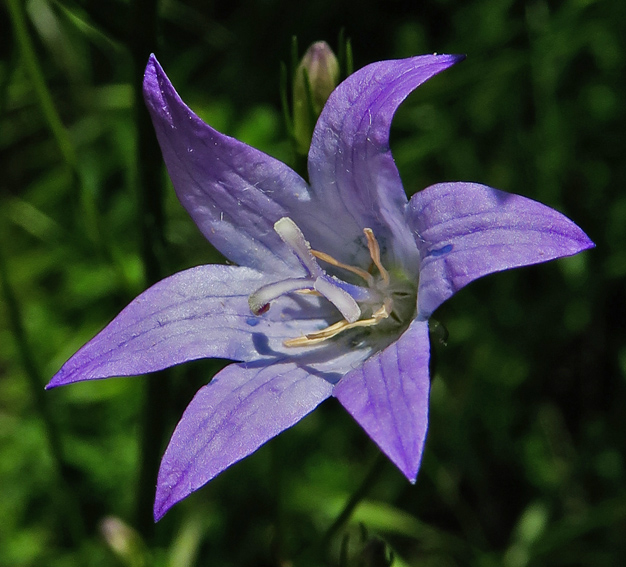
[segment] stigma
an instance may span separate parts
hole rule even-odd
[[[261,287],[249,296],[249,306],[254,315],[261,315],[269,309],[272,301],[286,294],[312,294],[323,297],[337,309],[342,318],[327,327],[315,332],[285,340],[283,344],[287,347],[305,347],[320,344],[348,330],[358,328],[374,327],[391,318],[401,324],[403,307],[399,312],[395,303],[406,304],[405,298],[414,294],[404,285],[395,285],[389,272],[382,264],[380,247],[371,228],[364,228],[363,231],[371,262],[367,269],[343,263],[325,252],[313,250],[295,222],[288,217],[283,217],[274,224],[274,229],[282,240],[294,253],[305,271],[305,276],[284,279]],[[320,266],[319,262],[332,266],[336,271],[348,273],[354,282],[361,280],[363,285],[353,284],[329,274]]]

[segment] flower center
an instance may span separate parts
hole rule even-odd
[[[302,347],[316,345],[350,329],[380,326],[386,328],[390,326],[395,328],[405,326],[412,317],[415,310],[416,286],[398,275],[392,276],[382,263],[380,247],[371,228],[363,229],[371,261],[368,270],[342,263],[326,253],[311,249],[310,245],[294,221],[286,216],[275,223],[274,228],[280,237],[292,250],[307,273],[305,277],[289,278],[262,287],[249,296],[250,309],[256,316],[267,312],[272,300],[289,293],[312,294],[322,296],[334,305],[342,315],[343,319],[319,331],[284,341],[286,347]],[[355,285],[328,274],[320,267],[318,260],[362,279],[365,285]]]

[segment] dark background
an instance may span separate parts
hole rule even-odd
[[[625,189],[626,3],[616,0],[515,1],[511,0],[347,1],[286,2],[282,0],[133,2],[62,0],[6,0],[0,7],[0,264],[2,280],[0,331],[0,566],[192,566],[385,565],[382,538],[401,566],[614,566],[626,563],[626,331],[626,194]],[[210,124],[287,162],[293,160],[280,109],[280,63],[290,61],[292,36],[297,34],[301,54],[310,43],[323,38],[336,50],[340,28],[351,38],[356,69],[372,61],[429,53],[466,53],[468,58],[415,92],[396,114],[391,145],[409,194],[438,181],[472,180],[542,201],[569,216],[596,242],[597,248],[572,258],[491,276],[471,285],[441,307],[434,317],[449,330],[447,345],[434,341],[430,431],[421,471],[414,487],[389,463],[377,466],[350,524],[332,534],[328,547],[318,542],[377,461],[377,449],[334,399],[176,507],[154,528],[150,519],[158,462],[171,431],[195,391],[222,363],[202,360],[156,376],[85,383],[45,393],[42,388],[62,363],[150,282],[191,265],[220,261],[175,199],[137,91],[149,52],[154,51],[183,98]],[[125,547],[118,552],[103,536],[104,519]],[[348,563],[340,558],[343,536],[348,535]]]

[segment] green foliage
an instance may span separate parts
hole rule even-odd
[[[392,559],[395,566],[612,566],[626,563],[626,424],[623,407],[626,400],[626,179],[625,150],[626,4],[615,0],[374,2],[288,2],[277,0],[203,3],[190,1],[9,0],[0,6],[0,202],[0,518],[0,566],[136,566],[377,565]],[[65,360],[153,279],[196,264],[219,261],[175,199],[142,113],[137,88],[149,51],[155,51],[186,101],[214,126],[286,161],[291,157],[287,133],[281,122],[279,76],[295,33],[303,46],[320,39],[333,42],[343,25],[352,41],[356,68],[375,60],[436,52],[467,53],[467,60],[421,87],[399,110],[392,134],[392,148],[409,194],[444,179],[477,181],[540,200],[572,217],[596,242],[597,249],[573,258],[477,281],[441,307],[435,316],[448,332],[447,341],[433,341],[433,384],[430,433],[420,476],[413,487],[387,462],[367,476],[377,451],[355,423],[332,400],[299,424],[223,474],[177,507],[154,529],[149,521],[158,461],[171,430],[198,386],[207,382],[222,362],[200,360],[164,375],[88,383],[44,393],[41,388]],[[363,494],[348,520],[328,531],[357,490]],[[127,547],[117,551],[102,526],[109,527]]]

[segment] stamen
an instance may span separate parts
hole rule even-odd
[[[373,284],[374,280],[373,276],[368,272],[360,268],[342,263],[326,253],[311,249],[311,253],[317,258],[336,267],[344,269],[353,273],[359,276],[365,280],[369,286]]]
[[[381,307],[373,314],[371,318],[350,322],[343,320],[333,324],[320,331],[308,334],[304,336],[286,340],[282,344],[287,347],[296,347],[311,346],[322,342],[335,336],[344,331],[359,327],[367,327],[377,325],[381,321],[389,317],[391,306],[391,300],[387,299]]]
[[[382,264],[380,257],[380,248],[371,228],[364,228],[363,230],[367,239],[368,247],[372,261],[377,268],[385,285],[389,284],[390,280],[389,274]]]
[[[287,347],[296,347],[311,346],[322,342],[337,335],[339,333],[347,329],[350,324],[346,320],[342,320],[320,331],[303,336],[283,341],[283,345]]]
[[[314,289],[299,289],[301,290],[296,290],[294,293],[301,295],[311,295],[315,296],[322,297],[321,293]]]

